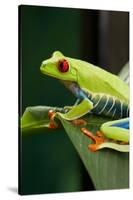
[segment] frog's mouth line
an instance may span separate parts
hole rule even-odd
[[[47,72],[41,71],[42,74],[47,75],[54,78],[59,80],[56,76],[52,75],[50,75],[52,74]]]
[[[41,71],[42,74],[47,75],[50,77],[54,78],[58,80],[67,87],[67,85],[69,85],[73,83],[77,84],[76,81],[74,81],[70,80],[72,81],[68,80],[64,79],[64,80],[59,78],[56,76],[52,75],[52,74],[47,72]]]

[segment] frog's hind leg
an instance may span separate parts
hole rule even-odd
[[[100,145],[105,142],[106,142],[106,139],[102,133],[103,132],[97,131],[96,134],[97,135],[95,135],[86,128],[81,128],[81,131],[87,136],[93,140],[95,142],[93,144],[89,144],[88,147],[91,151],[95,151],[99,149],[99,145]]]
[[[103,148],[111,148],[119,151],[128,152],[129,150],[129,145],[127,145],[129,141],[129,118],[124,119],[118,120],[117,120],[104,123],[100,128],[100,131],[97,131],[95,135],[86,128],[81,128],[81,131],[90,138],[94,141],[94,143],[87,146],[91,151],[95,151],[100,149]],[[117,143],[117,141],[121,141],[121,143]]]
[[[119,141],[128,142],[129,140],[129,118],[125,118],[125,119],[116,120],[104,123],[100,128],[100,131],[102,131],[104,135],[108,138],[113,139]]]

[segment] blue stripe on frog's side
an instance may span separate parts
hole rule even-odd
[[[87,98],[91,101],[93,102],[93,106],[94,106],[91,112],[98,115],[102,115],[110,117],[114,119],[118,119],[125,118],[129,116],[129,107],[127,103],[123,101],[122,101],[115,97],[110,95],[98,93],[91,93],[82,89],[75,83],[71,83],[70,85],[69,83],[69,88],[72,92],[77,98],[83,100],[81,99]]]
[[[96,114],[101,115],[107,116],[112,118],[117,119],[125,118],[129,116],[129,108],[128,104],[112,96],[103,94],[94,94],[90,100],[92,101],[94,106],[92,110],[90,111]]]
[[[129,118],[123,121],[115,122],[117,123],[113,122],[115,123],[110,126],[112,126],[119,127],[127,129],[129,129]]]

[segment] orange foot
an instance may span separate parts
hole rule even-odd
[[[50,117],[49,128],[53,129],[58,128],[58,124],[56,123],[54,119],[56,112],[54,110],[50,110],[49,109],[48,114],[49,119]]]
[[[97,135],[95,135],[87,129],[85,128],[81,128],[81,131],[86,135],[92,139],[95,143],[93,144],[88,145],[88,147],[91,151],[95,151],[98,150],[98,146],[106,141],[106,140],[102,132],[101,131],[97,131],[96,134]]]
[[[56,112],[55,111],[51,109],[51,110],[48,111],[48,116],[50,119],[54,116]]]
[[[77,119],[70,121],[73,123],[71,124],[78,125],[86,125],[88,123],[83,119]]]

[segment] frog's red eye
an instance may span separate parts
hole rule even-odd
[[[64,60],[60,60],[58,64],[58,68],[60,72],[67,72],[69,68],[69,64],[68,64],[67,60],[63,59]]]

